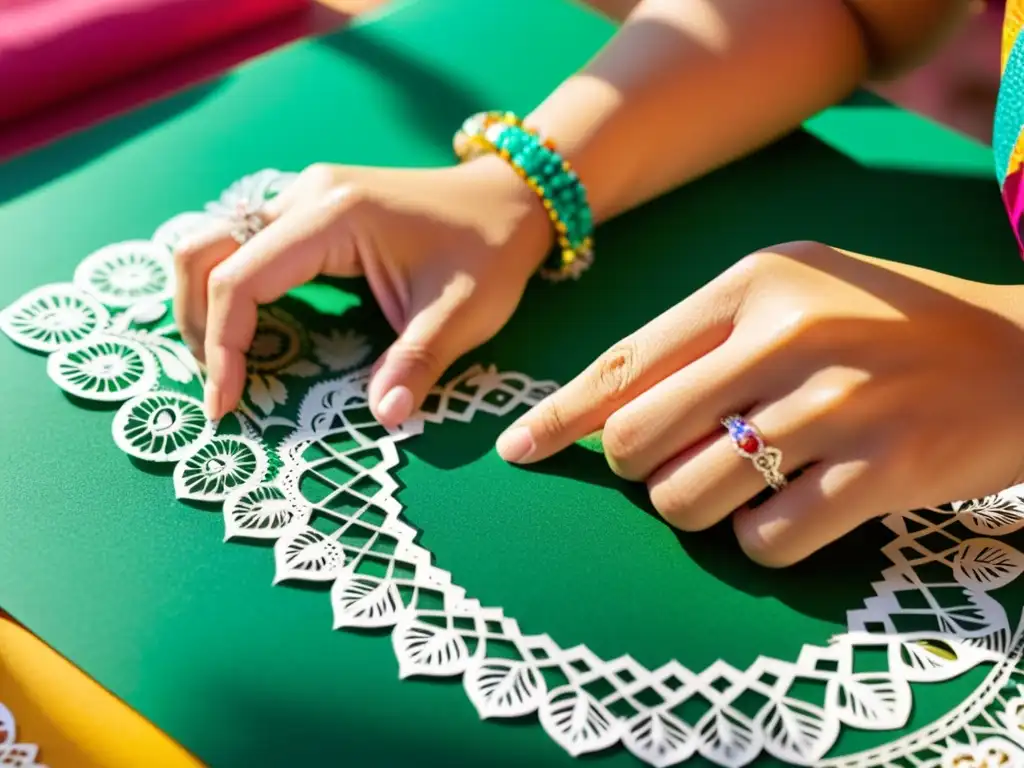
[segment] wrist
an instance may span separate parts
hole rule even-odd
[[[457,166],[456,170],[469,184],[469,204],[477,207],[486,201],[486,206],[490,212],[483,234],[489,243],[506,252],[503,257],[511,259],[531,274],[541,267],[555,243],[555,232],[543,203],[537,195],[504,159],[492,154],[486,154]]]

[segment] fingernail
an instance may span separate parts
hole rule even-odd
[[[378,406],[378,415],[381,421],[397,425],[409,418],[412,414],[413,406],[413,396],[410,390],[404,386],[397,386],[386,393],[382,398]]]
[[[223,414],[219,413],[221,396],[219,387],[215,384],[211,383],[207,383],[204,395],[204,409],[209,420],[216,420]]]
[[[496,445],[499,456],[504,460],[511,463],[518,463],[528,458],[535,451],[536,446],[531,433],[527,427],[515,427],[504,433],[499,438]]]

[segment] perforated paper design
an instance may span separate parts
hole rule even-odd
[[[200,401],[203,372],[168,321],[167,304],[172,291],[171,247],[196,229],[258,207],[287,185],[292,175],[265,170],[239,181],[201,213],[183,213],[158,229],[152,238],[114,244],[85,257],[71,281],[33,290],[0,313],[0,328],[17,344],[48,356],[46,369],[56,385],[79,399],[122,403],[113,418],[113,438],[121,450],[141,461],[173,465],[173,488],[178,497],[216,504],[222,509],[225,540],[272,540],[277,582],[329,583],[335,628],[387,628],[401,676],[461,677],[469,701],[485,719],[535,716],[551,738],[572,756],[620,745],[651,766],[678,765],[697,755],[721,766],[743,766],[765,753],[795,765],[909,767],[1018,765],[1024,754],[1024,671],[1020,663],[1024,637],[1017,609],[1009,616],[1006,597],[1024,569],[1024,556],[1007,537],[1024,527],[1024,487],[946,507],[890,515],[883,521],[893,537],[882,551],[890,564],[873,584],[874,597],[848,611],[848,629],[825,646],[805,645],[786,660],[762,657],[743,669],[721,660],[704,669],[690,669],[675,659],[649,670],[628,655],[602,660],[583,645],[561,648],[547,636],[523,629],[499,607],[478,603],[417,542],[417,530],[404,520],[398,477],[403,443],[436,423],[502,416],[538,402],[556,385],[490,366],[472,366],[437,388],[422,411],[399,429],[384,429],[367,408],[369,344],[354,327],[311,333],[280,305],[262,310],[243,404],[219,424],[206,422]],[[985,678],[960,705],[926,728],[898,737],[926,685],[940,683],[981,667]],[[840,756],[835,743],[844,730],[895,732],[882,748]],[[884,669],[865,669],[862,660],[884,653]],[[822,700],[812,700],[802,693],[809,681],[825,692]]]

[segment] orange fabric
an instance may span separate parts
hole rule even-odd
[[[9,617],[0,612],[0,701],[13,713],[17,726],[17,742],[38,745],[40,762],[52,768],[199,768],[202,764],[150,723]]]

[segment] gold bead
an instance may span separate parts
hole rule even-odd
[[[567,227],[562,221],[558,221],[555,225],[556,229],[561,233],[567,233]]]
[[[572,170],[571,166],[568,161],[563,161],[562,166],[563,171],[568,172]]]
[[[575,254],[571,249],[567,249],[562,251],[562,262],[563,266],[567,267],[572,264],[575,259]]]
[[[550,212],[553,212],[553,204],[550,199],[544,198],[542,201],[543,206]]]
[[[543,187],[538,185],[536,188],[537,193],[542,196],[547,196]]]

